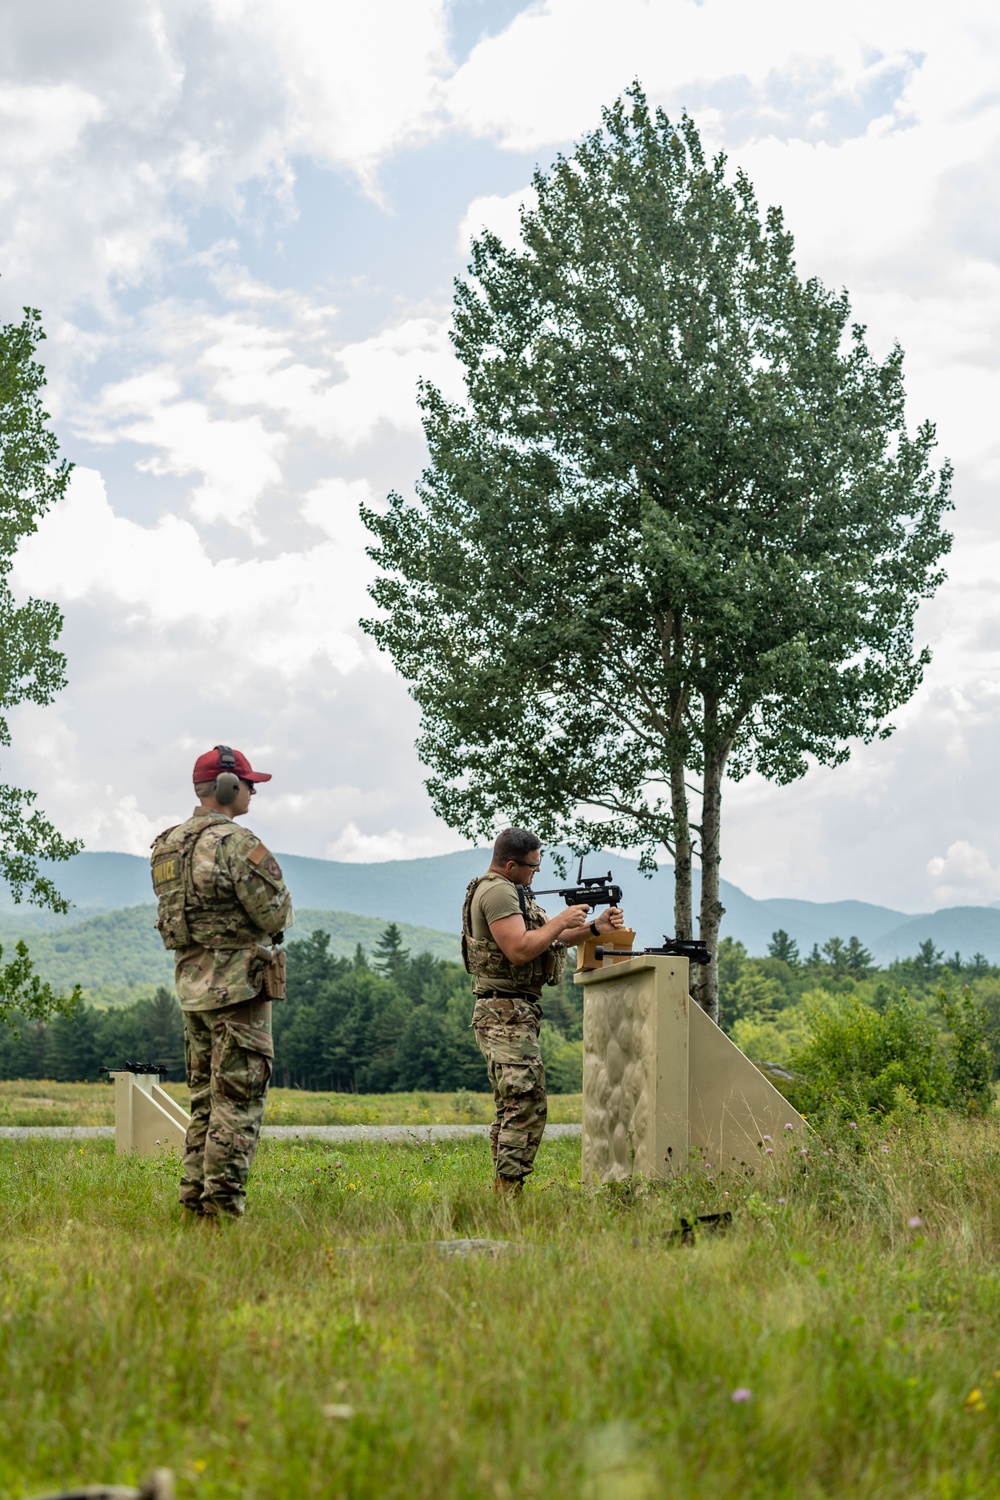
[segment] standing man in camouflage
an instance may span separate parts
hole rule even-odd
[[[197,759],[192,776],[199,802],[191,819],[162,833],[152,845],[152,877],[159,905],[158,927],[166,947],[175,951],[175,981],[184,1019],[187,1078],[191,1091],[192,1114],[186,1137],[180,1193],[184,1217],[239,1218],[244,1213],[246,1182],[256,1149],[272,1067],[271,999],[284,997],[284,955],[265,945],[270,939],[279,944],[292,920],[291,900],[276,859],[254,835],[232,821],[247,812],[257,783],[270,781],[270,774],[254,771],[243,753],[221,744]]]
[[[545,1075],[538,1040],[542,1012],[540,1001],[542,986],[560,983],[567,947],[624,925],[620,908],[609,908],[591,923],[588,905],[572,906],[550,920],[534,899],[530,886],[542,860],[539,837],[525,829],[507,828],[497,837],[488,873],[469,883],[464,901],[462,951],[466,969],[474,976],[475,1004],[472,1025],[479,1048],[486,1059],[495,1102],[495,1117],[490,1134],[496,1192],[518,1194],[533,1165],[547,1117]]]

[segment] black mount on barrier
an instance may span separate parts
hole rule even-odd
[[[146,1063],[142,1064],[130,1061],[126,1061],[115,1067],[99,1067],[99,1073],[128,1072],[139,1075],[165,1075],[170,1071],[169,1066],[164,1064]]]
[[[595,958],[600,959],[607,957],[666,956],[684,957],[693,963],[705,966],[711,962],[712,955],[704,941],[669,938],[665,936],[663,945],[658,947],[649,947],[639,950],[624,950],[605,945],[596,947],[594,951]]]

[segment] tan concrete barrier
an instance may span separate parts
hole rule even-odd
[[[624,1181],[633,1175],[657,1179],[688,1168],[694,1150],[716,1170],[755,1166],[802,1146],[806,1125],[791,1105],[688,995],[688,959],[675,957],[639,956],[625,960],[607,960],[604,967],[575,974],[575,982],[584,987],[584,1023],[582,1172],[584,1181]]]
[[[158,1083],[156,1073],[135,1073],[125,1070],[110,1070],[109,1075],[115,1082],[115,1137],[117,1154],[152,1154],[170,1147],[182,1148],[190,1117],[183,1109]]]

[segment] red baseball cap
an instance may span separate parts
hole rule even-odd
[[[221,773],[228,770],[233,772],[242,780],[253,782],[265,782],[272,779],[271,774],[254,771],[246,757],[239,751],[220,744],[202,755],[194,762],[193,781],[195,785],[212,781]]]

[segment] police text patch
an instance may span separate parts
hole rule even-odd
[[[157,862],[152,868],[152,877],[154,888],[157,892],[174,883],[180,878],[180,859],[175,855]]]

